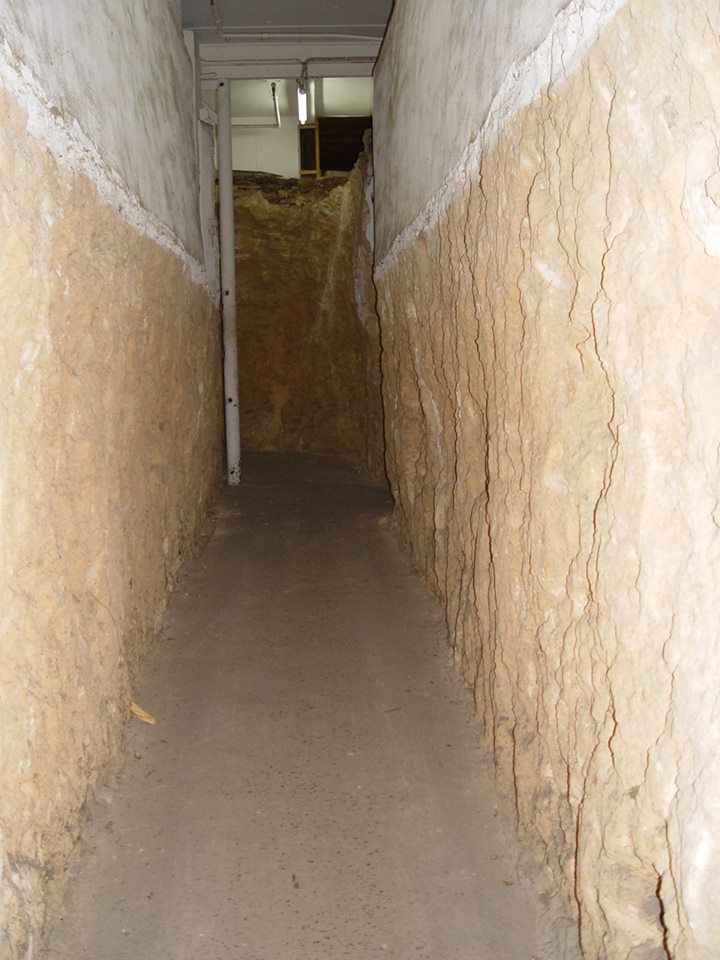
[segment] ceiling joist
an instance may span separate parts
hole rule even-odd
[[[344,0],[340,2],[329,0],[183,0],[183,27],[194,31],[198,43],[202,79],[297,78],[305,65],[309,77],[335,76],[370,76],[378,54],[392,5],[392,0]]]

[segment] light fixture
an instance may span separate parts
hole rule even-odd
[[[307,99],[307,92],[305,86],[299,82],[297,95],[298,99],[298,110],[299,122],[302,126],[307,123],[308,114]]]
[[[307,123],[308,117],[307,82],[307,64],[303,64],[301,76],[298,82],[297,98],[298,100],[298,112],[299,122],[302,126]]]

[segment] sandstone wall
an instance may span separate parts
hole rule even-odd
[[[336,453],[366,464],[374,476],[384,476],[378,323],[372,279],[372,212],[369,161],[363,157],[347,181],[295,181],[263,175],[237,175],[235,196],[238,320],[242,436],[244,445],[252,449]]]
[[[75,834],[78,811],[107,766],[115,761],[128,707],[133,666],[158,627],[166,599],[184,561],[195,548],[220,477],[222,404],[217,310],[202,282],[202,268],[124,186],[121,175],[97,161],[96,149],[71,119],[54,112],[24,64],[4,46],[0,58],[0,347],[0,607],[2,650],[0,665],[0,958],[28,960],[38,953],[48,881],[59,874]]]
[[[417,220],[394,242],[376,271],[382,331],[388,470],[400,524],[416,560],[445,606],[455,657],[475,695],[478,715],[495,748],[499,778],[516,809],[518,825],[552,886],[564,892],[577,918],[583,954],[594,960],[715,960],[720,954],[720,702],[717,689],[720,658],[720,377],[720,164],[720,6],[707,0],[650,0],[597,4],[568,3],[545,42],[509,74],[479,134]],[[412,31],[386,45],[377,78],[379,103],[405,108],[397,64],[412,54]],[[404,184],[380,179],[386,192]],[[377,143],[378,164],[389,147]]]

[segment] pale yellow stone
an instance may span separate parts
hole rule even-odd
[[[347,181],[302,182],[260,175],[239,177],[235,192],[238,320],[242,437],[247,449],[333,453],[343,455],[367,466],[373,476],[384,478],[379,333],[372,276],[372,253],[368,236],[369,207],[366,198],[368,160],[363,156]]]
[[[594,960],[716,960],[720,955],[720,411],[720,254],[717,194],[720,129],[720,6],[710,2],[632,0],[603,33],[580,68],[510,120],[446,211],[386,263],[378,274],[389,470],[398,519],[417,563],[444,604],[457,661],[475,693],[478,715],[494,744],[500,780],[515,804],[521,833],[578,918],[583,955]]]
[[[179,259],[133,230],[114,209],[99,202],[95,185],[57,165],[42,144],[27,135],[24,112],[0,92],[0,380],[0,527],[0,611],[2,642],[0,661],[0,833],[2,864],[0,883],[0,956],[5,960],[24,960],[38,948],[47,878],[60,866],[74,839],[78,811],[104,768],[116,759],[121,732],[128,715],[130,676],[147,641],[157,631],[169,591],[185,559],[193,552],[220,479],[222,403],[218,315],[204,289],[190,281]]]

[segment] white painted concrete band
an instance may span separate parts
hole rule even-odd
[[[385,255],[375,269],[375,279],[382,278],[402,251],[409,246],[447,211],[458,191],[479,168],[483,153],[491,147],[503,129],[523,108],[536,100],[544,88],[569,77],[580,68],[585,57],[605,26],[612,21],[629,0],[572,0],[558,14],[548,35],[525,59],[512,65],[491,103],[487,118],[475,138],[470,142],[449,174],[419,214],[398,234]]]
[[[193,283],[203,286],[214,302],[218,300],[217,293],[207,279],[204,266],[190,254],[172,230],[144,207],[119,174],[107,164],[92,141],[74,118],[65,119],[47,100],[41,87],[28,67],[17,60],[6,40],[0,38],[0,82],[7,93],[15,98],[26,113],[28,132],[43,143],[57,162],[69,170],[85,175],[94,183],[103,202],[113,207],[128,225],[180,259]]]

